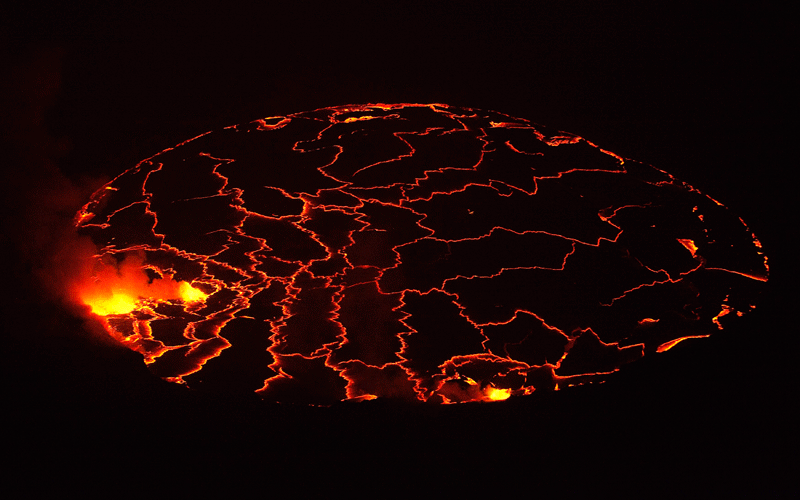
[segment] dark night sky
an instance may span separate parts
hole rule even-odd
[[[668,474],[686,481],[705,475],[736,478],[728,486],[735,489],[776,482],[783,470],[770,455],[780,445],[785,417],[781,395],[790,388],[779,338],[787,322],[779,292],[788,280],[785,198],[785,162],[788,41],[787,17],[767,6],[716,9],[707,4],[684,6],[671,2],[403,2],[390,8],[373,2],[335,2],[321,11],[309,2],[291,2],[291,6],[250,9],[175,1],[170,8],[84,2],[81,8],[12,10],[3,23],[0,45],[4,62],[4,147],[7,151],[4,244],[13,248],[20,262],[10,274],[14,281],[24,281],[39,254],[18,241],[53,243],[29,228],[29,221],[54,232],[99,179],[112,177],[152,154],[208,130],[263,117],[353,102],[435,102],[500,111],[583,136],[603,148],[660,167],[726,204],[749,224],[764,245],[773,272],[762,304],[734,329],[626,370],[616,383],[503,406],[414,410],[377,406],[316,411],[272,410],[240,401],[213,402],[176,397],[149,376],[137,359],[113,348],[82,340],[80,323],[36,296],[29,286],[12,299],[10,392],[20,412],[21,434],[33,446],[19,446],[18,463],[54,466],[65,459],[91,468],[131,460],[151,461],[157,469],[202,475],[211,463],[228,470],[295,470],[300,462],[327,478],[354,467],[421,477],[451,477],[464,467],[523,477],[597,467],[609,483],[630,474],[646,482]],[[179,466],[170,457],[185,451],[191,458]],[[29,201],[51,187],[47,203]],[[216,434],[208,429],[223,421],[227,430]]]

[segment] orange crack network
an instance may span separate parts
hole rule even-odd
[[[72,291],[118,341],[141,353],[153,374],[200,391],[253,392],[266,400],[317,405],[381,398],[448,403],[497,400],[601,380],[648,352],[664,352],[685,339],[704,337],[750,309],[769,272],[761,246],[744,222],[719,203],[661,170],[607,152],[585,139],[496,112],[429,104],[368,104],[337,107],[262,119],[198,136],[143,161],[98,190],[74,220],[80,233],[91,238],[97,249]]]

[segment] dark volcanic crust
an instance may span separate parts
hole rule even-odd
[[[213,292],[201,308],[176,302],[109,318],[109,327],[144,356],[154,374],[200,389],[258,393],[266,399],[326,405],[346,398],[383,397],[441,401],[488,399],[490,386],[520,394],[598,380],[631,361],[682,338],[706,336],[723,328],[730,318],[749,311],[768,273],[760,245],[744,223],[714,200],[660,170],[607,152],[582,138],[498,113],[438,105],[399,104],[345,106],[264,119],[199,136],[141,162],[97,192],[81,214],[80,232],[90,236],[103,255],[143,254],[147,267]]]

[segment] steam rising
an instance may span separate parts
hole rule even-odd
[[[70,150],[68,137],[53,137],[47,127],[46,114],[56,100],[60,86],[63,51],[53,47],[38,47],[20,51],[16,63],[9,66],[8,77],[3,79],[2,97],[5,113],[2,130],[5,146],[6,161],[12,163],[3,168],[3,184],[9,187],[3,196],[3,229],[4,247],[15,253],[16,266],[12,266],[13,281],[23,286],[33,286],[14,295],[19,299],[44,297],[49,300],[64,300],[63,285],[75,262],[88,258],[95,251],[88,239],[80,238],[69,223],[84,198],[104,183],[104,179],[83,179],[77,182],[66,177],[58,168],[58,161]],[[37,279],[31,284],[31,273]]]
[[[82,316],[88,316],[90,309],[83,303],[91,297],[98,305],[103,300],[110,301],[120,307],[132,304],[140,295],[161,298],[181,298],[189,289],[168,278],[151,280],[143,270],[141,258],[133,254],[117,262],[113,259],[97,260],[97,247],[87,237],[79,236],[71,222],[76,212],[88,196],[109,180],[104,178],[69,179],[59,168],[59,161],[70,151],[69,137],[54,137],[48,128],[47,115],[58,97],[64,51],[56,47],[44,47],[22,49],[3,80],[2,97],[5,114],[2,128],[8,164],[3,170],[3,184],[10,187],[4,195],[3,246],[13,252],[15,265],[10,266],[11,280],[20,287],[11,297],[19,302],[45,300],[57,303]],[[85,296],[76,295],[75,290],[79,283],[85,291]]]
[[[184,300],[188,302],[204,300],[207,294],[184,282],[175,281],[169,276],[162,276],[152,280],[145,271],[146,267],[143,255],[136,253],[125,255],[119,264],[111,255],[100,259],[93,256],[80,262],[81,266],[80,276],[71,283],[72,292],[71,296],[77,297],[81,303],[88,305],[93,314],[104,316],[115,314],[126,314],[136,309],[138,300]]]

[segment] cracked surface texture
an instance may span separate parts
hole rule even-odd
[[[153,374],[197,390],[256,393],[269,401],[324,405],[347,399],[395,398],[435,402],[489,401],[598,381],[645,354],[667,351],[682,340],[708,336],[751,309],[769,272],[761,246],[746,224],[719,202],[656,168],[618,156],[580,137],[499,113],[434,104],[369,104],[336,107],[259,120],[204,134],[142,161],[99,190],[76,217],[76,226],[97,245],[89,281],[76,286],[76,293],[101,316],[110,335],[142,354]]]

